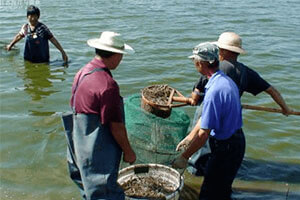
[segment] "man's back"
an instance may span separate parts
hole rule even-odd
[[[201,128],[212,129],[211,135],[215,135],[216,139],[225,139],[230,137],[236,130],[241,128],[242,124],[241,106],[238,91],[238,89],[235,84],[230,78],[220,71],[217,71],[209,80],[209,81],[205,87],[206,88],[205,95],[203,103],[203,110],[201,124]]]
[[[237,61],[231,62],[225,60],[220,62],[220,69],[235,82],[238,87],[240,95],[241,97],[243,93],[244,92],[248,92],[254,95],[256,95],[270,87],[270,84],[262,78],[260,76],[258,73],[241,63]]]
[[[71,107],[75,106],[76,113],[95,114],[100,115],[101,121],[102,124],[106,124],[111,121],[122,122],[122,116],[120,110],[120,101],[119,86],[112,77],[110,71],[106,67],[103,62],[95,58],[77,73],[73,83],[72,92],[72,96],[70,102]],[[100,71],[99,70],[90,74],[88,73],[95,69],[104,69]],[[89,74],[85,78],[83,74]],[[76,89],[76,95],[75,92],[75,87]]]

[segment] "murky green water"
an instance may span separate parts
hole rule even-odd
[[[263,77],[278,89],[289,104],[296,110],[300,110],[300,49],[300,2],[296,0],[260,1],[256,0],[244,1],[180,1],[176,0],[164,1],[127,0],[97,1],[93,0],[53,1],[36,0],[28,1],[14,0],[16,1],[0,0],[0,46],[10,41],[26,21],[25,7],[30,3],[34,3],[41,8],[41,19],[52,31],[67,53],[71,62],[68,68],[61,66],[61,54],[51,45],[51,65],[24,63],[22,56],[24,40],[17,44],[18,51],[6,52],[0,47],[0,103],[1,107],[0,120],[0,199],[44,200],[49,199],[80,199],[76,186],[68,178],[65,158],[66,144],[59,115],[69,109],[70,88],[75,73],[94,56],[94,51],[85,44],[87,39],[99,36],[99,31],[110,30],[122,33],[127,42],[135,48],[136,52],[133,56],[125,56],[120,66],[113,74],[120,85],[121,93],[125,97],[138,92],[147,85],[166,83],[179,90],[185,95],[189,94],[198,75],[191,62],[188,58],[193,47],[200,42],[216,40],[221,32],[232,30],[242,35],[244,48],[248,51],[247,55],[240,57],[241,61],[261,73]],[[239,199],[300,199],[300,116],[285,117],[281,114],[244,110],[244,129],[247,141],[246,159],[233,186],[239,191],[235,196]],[[242,99],[243,103],[276,107],[269,95],[261,94],[256,97],[244,95]],[[195,179],[187,175],[186,183],[198,189],[202,179]],[[185,110],[191,118],[195,108],[186,106]]]

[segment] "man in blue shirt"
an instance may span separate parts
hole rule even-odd
[[[259,75],[259,73],[240,62],[238,60],[239,55],[247,52],[242,48],[242,38],[237,34],[233,32],[225,32],[220,35],[218,40],[215,44],[219,47],[219,62],[220,60],[219,69],[221,70],[234,81],[239,89],[240,97],[246,92],[255,96],[263,92],[267,93],[273,100],[275,102],[280,106],[282,110],[282,114],[287,115],[289,114],[291,110],[278,90],[268,82]],[[201,116],[202,108],[201,104],[203,99],[204,88],[208,81],[207,76],[200,74],[199,80],[195,85],[192,94],[192,98],[188,98],[189,103],[193,105],[198,104],[194,117],[192,128],[198,129],[198,126],[195,126]],[[210,155],[210,149],[208,143],[197,152],[189,159],[189,164],[188,171],[193,174],[197,176],[202,176],[204,172],[205,167],[207,160]]]
[[[201,43],[194,48],[192,58],[197,71],[209,78],[205,88],[205,94],[203,102],[203,109],[201,119],[198,124],[200,129],[192,132],[178,144],[177,149],[181,149],[182,145],[188,144],[187,148],[179,157],[174,160],[173,165],[174,168],[186,168],[188,160],[193,154],[205,144],[208,138],[210,138],[209,142],[212,153],[209,159],[205,170],[203,183],[201,189],[199,199],[223,200],[227,200],[231,198],[232,188],[232,184],[243,159],[245,151],[245,138],[241,128],[242,126],[242,117],[239,91],[235,83],[219,69],[218,51],[218,47],[210,42]]]

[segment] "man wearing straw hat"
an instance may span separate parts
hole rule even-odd
[[[219,47],[219,51],[220,69],[234,81],[237,85],[239,89],[240,97],[245,92],[252,93],[250,94],[256,95],[264,91],[269,94],[276,103],[282,108],[282,113],[287,116],[290,111],[289,107],[286,104],[280,93],[257,73],[257,72],[238,61],[238,56],[241,54],[245,54],[246,52],[242,47],[242,41],[241,37],[237,34],[233,32],[225,32],[220,35],[218,41],[214,43]],[[195,87],[197,90],[195,94],[199,92],[204,92],[203,90],[204,86],[207,82],[207,77],[202,75],[199,80]]]
[[[101,33],[100,38],[87,40],[89,46],[95,48],[96,55],[89,63],[79,70],[74,79],[70,104],[74,112],[73,119],[74,129],[71,137],[68,137],[68,160],[70,176],[80,189],[81,194],[83,198],[88,200],[95,199],[106,199],[123,200],[125,197],[124,193],[117,183],[118,172],[121,156],[123,151],[123,161],[130,163],[135,162],[136,156],[130,145],[124,123],[124,114],[122,97],[120,96],[119,87],[116,81],[114,80],[110,71],[116,69],[119,65],[124,54],[133,53],[133,49],[123,41],[120,34],[114,32],[106,31]]]
[[[280,93],[257,73],[257,72],[238,61],[238,56],[241,54],[245,54],[246,52],[242,47],[242,41],[241,37],[237,34],[233,32],[225,32],[220,35],[218,41],[214,43],[219,47],[219,56],[220,64],[219,68],[235,82],[239,89],[240,97],[245,92],[251,93],[252,95],[256,95],[264,91],[265,92],[270,95],[273,100],[280,106],[284,115],[288,115],[291,111],[285,102]],[[206,146],[193,155],[189,161],[189,166],[188,170],[192,173],[196,175],[203,175],[205,168],[206,163],[210,153],[209,145],[204,145]],[[200,75],[199,80],[195,86],[193,94],[194,101],[198,102],[201,96],[200,92],[204,92],[204,88],[208,80],[206,76]],[[194,118],[194,128],[196,132],[199,127],[195,125],[199,119],[201,115],[202,106],[198,106]]]
[[[276,103],[282,108],[282,112],[284,115],[288,115],[290,111],[289,107],[287,105],[279,92],[265,80],[259,76],[259,74],[252,69],[237,61],[240,54],[245,54],[246,52],[242,47],[242,40],[239,35],[233,32],[225,32],[220,35],[218,40],[216,43],[219,48],[220,69],[226,74],[232,78],[239,88],[240,96],[242,96],[243,92],[247,92],[256,95],[264,91],[271,96]]]
[[[185,168],[189,158],[205,144],[208,138],[212,153],[208,160],[199,199],[204,200],[226,200],[231,199],[231,191],[232,184],[243,159],[245,151],[245,140],[242,128],[242,116],[240,98],[238,89],[235,83],[219,69],[218,48],[215,44],[207,42],[201,43],[194,48],[192,57],[196,69],[202,74],[209,78],[205,88],[205,94],[203,102],[203,109],[198,131],[190,133],[183,141],[190,141],[187,147],[180,156],[175,159],[172,166],[175,168]]]

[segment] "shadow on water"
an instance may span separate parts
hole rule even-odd
[[[289,163],[285,163],[270,161],[259,160],[255,159],[245,158],[243,161],[241,168],[239,170],[237,177],[239,179],[249,181],[255,180],[270,181],[284,182],[288,183],[299,184],[300,182],[300,165],[298,164]]]
[[[262,199],[267,200],[282,199],[293,200],[300,199],[300,193],[298,184],[300,184],[300,165],[298,164],[259,160],[250,158],[245,158],[233,185],[233,191],[234,189],[233,197],[240,200],[244,199],[247,200],[258,200]],[[185,171],[185,185],[181,194],[181,200],[194,200],[198,199],[198,197],[203,179],[203,177],[197,177]]]
[[[283,199],[290,200],[298,200],[300,196],[300,194],[298,194],[290,192],[280,192],[269,190],[261,189],[241,188],[235,187],[232,196],[233,199],[240,200],[269,200],[280,199],[285,200]],[[199,194],[199,189],[194,188],[186,184],[185,184],[183,189],[180,193],[180,200],[198,200]]]
[[[284,200],[297,200],[300,198],[300,194],[293,193],[289,192],[279,192],[268,190],[261,190],[257,189],[253,190],[245,189],[235,189],[235,191],[233,194],[233,198],[237,200],[273,200],[277,199]]]

